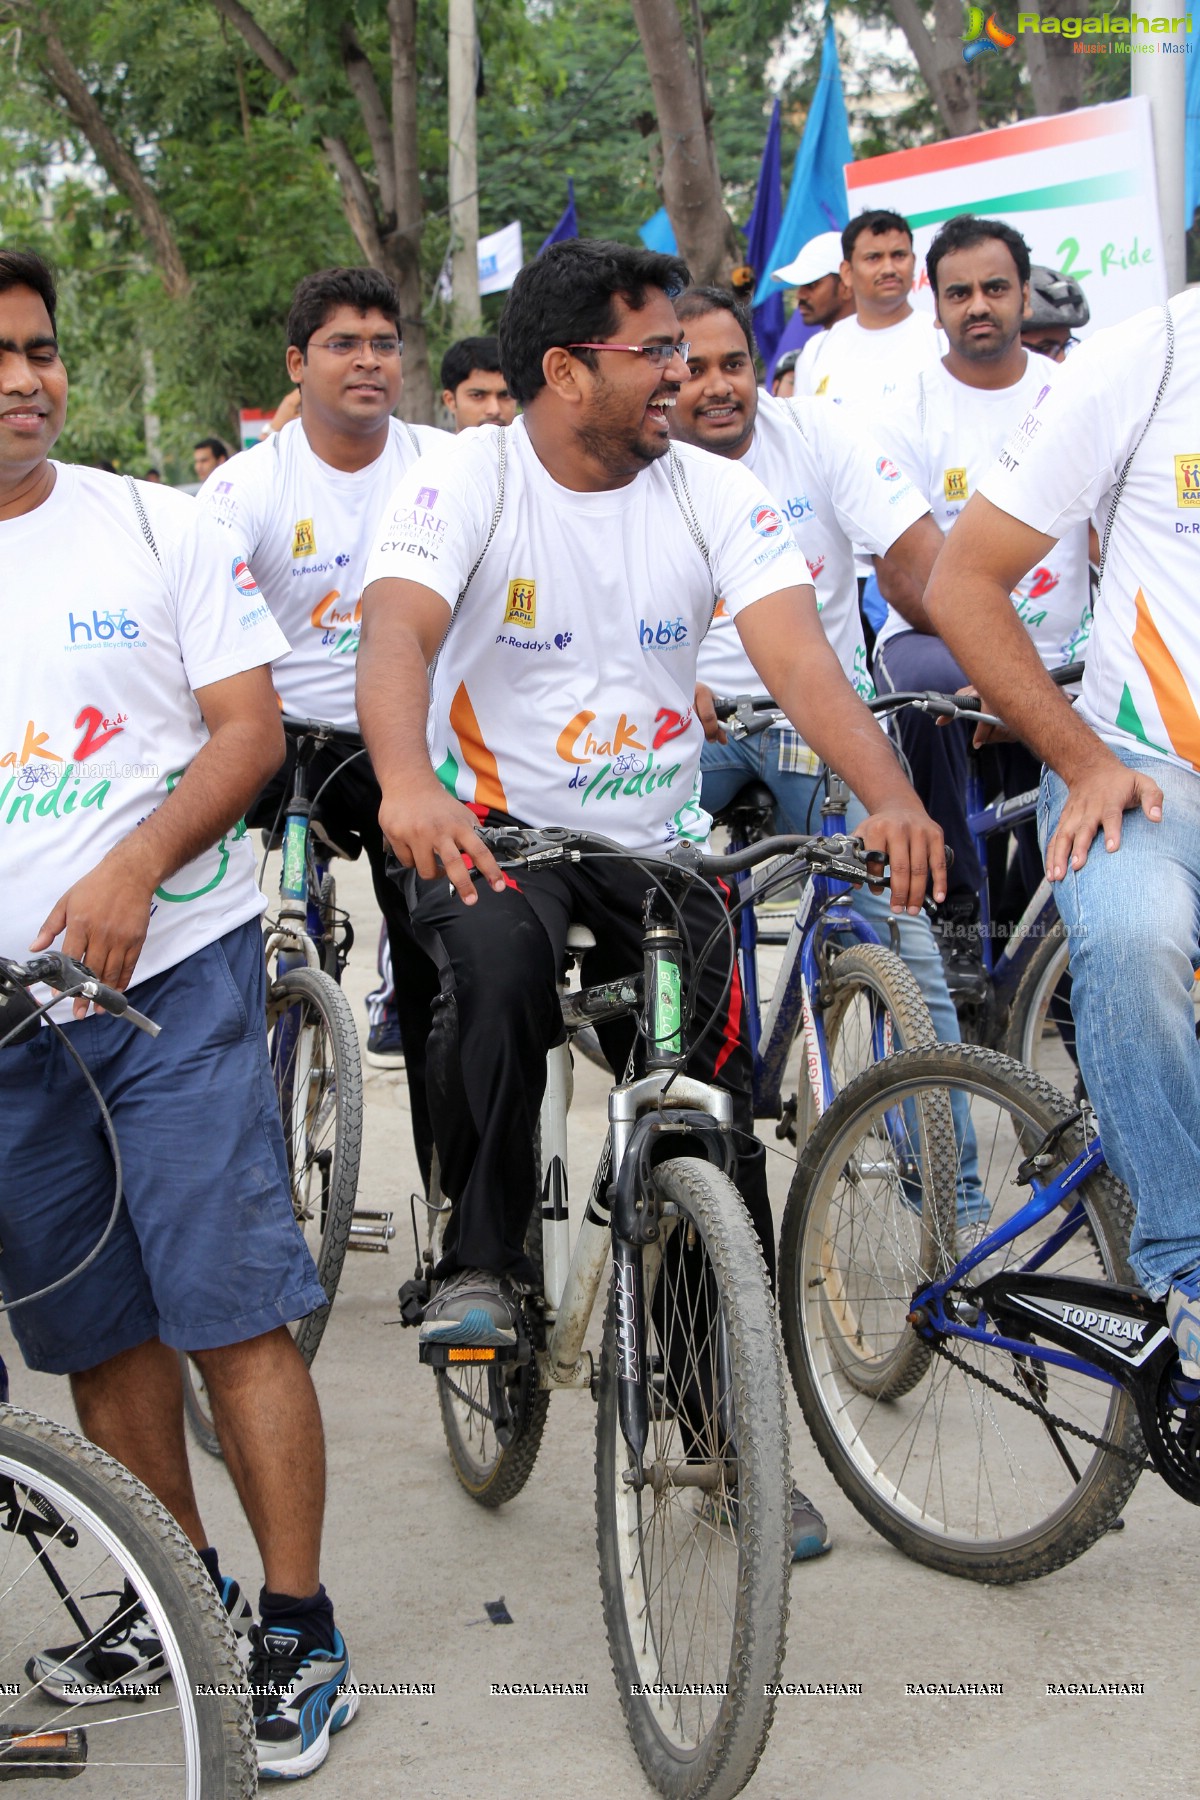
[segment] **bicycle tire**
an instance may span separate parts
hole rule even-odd
[[[883,1008],[882,1035],[894,1049],[913,1048],[938,1041],[926,1001],[911,971],[896,952],[879,944],[855,944],[835,953],[830,961],[826,1000],[820,1012],[834,1094],[840,1091],[875,1061],[875,1028]],[[801,1081],[798,1144],[805,1143],[819,1116],[812,1081]]]
[[[652,1386],[646,1465],[676,1466],[688,1456],[679,1415],[690,1404],[692,1445],[706,1448],[719,1485],[712,1493],[684,1486],[631,1488],[622,1478],[631,1461],[619,1424],[614,1339],[614,1300],[610,1283],[600,1368],[596,1464],[600,1586],[612,1665],[629,1733],[649,1781],[670,1800],[727,1800],[749,1781],[767,1740],[784,1648],[790,1562],[790,1481],[783,1367],[778,1329],[761,1250],[740,1194],[727,1176],[697,1159],[674,1158],[653,1170],[661,1239],[644,1251],[644,1343]],[[725,1693],[671,1694],[660,1689],[717,1686]],[[701,1318],[710,1322],[702,1344],[692,1334]],[[697,1620],[706,1628],[698,1657],[695,1644]],[[720,1643],[708,1646],[713,1618]]]
[[[91,1604],[97,1631],[112,1602],[104,1581],[129,1582],[139,1596],[162,1645],[176,1704],[131,1704],[126,1698],[80,1707],[54,1700],[23,1666],[45,1632],[54,1636],[44,1608],[50,1589],[25,1538],[14,1536],[0,1558],[3,1598],[3,1680],[21,1682],[21,1697],[5,1697],[0,1722],[49,1731],[80,1728],[88,1739],[88,1755],[74,1791],[85,1800],[172,1800],[242,1800],[257,1790],[253,1732],[245,1676],[229,1621],[210,1578],[176,1523],[148,1490],[127,1470],[78,1434],[30,1413],[5,1407],[0,1408],[0,1480],[9,1517],[41,1512],[42,1543],[78,1606]]]
[[[838,1484],[870,1524],[906,1555],[938,1571],[1003,1585],[1048,1574],[1081,1554],[1117,1519],[1137,1480],[1146,1449],[1129,1395],[1037,1358],[1036,1330],[1029,1332],[1030,1354],[1019,1360],[964,1338],[947,1341],[966,1370],[932,1350],[921,1380],[901,1392],[866,1396],[847,1380],[823,1324],[820,1294],[822,1244],[846,1228],[841,1212],[853,1187],[877,1176],[860,1146],[878,1140],[878,1122],[888,1109],[920,1111],[935,1098],[943,1115],[937,1152],[919,1169],[923,1190],[941,1185],[945,1209],[956,1191],[946,1158],[959,1154],[953,1133],[946,1147],[944,1115],[952,1094],[971,1107],[977,1145],[988,1149],[980,1174],[993,1201],[992,1228],[1028,1198],[1014,1171],[1030,1145],[1070,1118],[1073,1107],[1058,1090],[1016,1062],[978,1046],[942,1045],[902,1054],[866,1074],[835,1101],[813,1135],[798,1167],[781,1261],[781,1312],[789,1364],[805,1420]],[[1086,1223],[1041,1268],[1129,1284],[1128,1243],[1134,1209],[1122,1185],[1105,1169],[1085,1181],[1073,1196],[1084,1204]],[[893,1236],[860,1255],[878,1288],[878,1315],[889,1309],[896,1341],[915,1334],[907,1316],[923,1273],[895,1252],[899,1237],[877,1195],[873,1206]],[[989,1258],[979,1278],[1027,1261],[1062,1221],[1059,1211]],[[1056,1172],[1085,1146],[1079,1123],[1068,1125],[1053,1151]],[[893,1182],[892,1220],[907,1207]],[[1085,1443],[1069,1429],[1090,1433],[1099,1443]],[[1008,1399],[983,1381],[999,1381]]]
[[[275,1088],[280,1101],[294,1213],[310,1247],[328,1302],[289,1327],[306,1364],[311,1365],[323,1336],[343,1266],[354,1215],[362,1141],[363,1087],[358,1035],[349,1001],[330,975],[306,967],[288,971],[268,986],[267,1029]],[[222,1454],[201,1374],[190,1358],[180,1353],[185,1415],[196,1444],[216,1458]],[[309,1067],[304,1115],[289,1119],[295,1093],[295,1068],[302,1059]],[[281,1021],[293,1010],[298,1014],[287,1031],[280,1032]],[[280,1044],[289,1065],[279,1066]],[[320,1191],[313,1193],[314,1170]]]
[[[434,1370],[439,1411],[454,1474],[465,1492],[478,1504],[491,1510],[515,1498],[528,1481],[539,1453],[551,1394],[540,1386],[536,1358],[524,1365],[470,1366]],[[492,1395],[496,1382],[504,1381],[514,1423],[508,1444],[498,1442],[491,1412]],[[526,1252],[534,1263],[540,1288],[543,1266],[541,1199],[533,1208],[526,1235]],[[443,1202],[436,1152],[430,1181],[430,1205]],[[435,1222],[444,1214],[431,1212],[435,1227],[430,1240],[436,1261],[441,1239]],[[540,1186],[540,1127],[535,1132],[535,1154]],[[528,1308],[525,1321],[537,1337],[538,1332]]]
[[[1069,1046],[1064,1032],[1070,1009],[1069,952],[1066,929],[1061,919],[1056,919],[1033,953],[1017,987],[1001,1049],[1008,1056],[1025,1065],[1069,1095],[1074,1089],[1079,1070],[1074,1055],[1073,1021]],[[1062,1016],[1055,1019],[1052,1008]]]

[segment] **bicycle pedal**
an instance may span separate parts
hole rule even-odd
[[[419,1361],[435,1368],[458,1367],[469,1365],[493,1365],[517,1363],[528,1359],[529,1348],[527,1340],[506,1346],[454,1345],[424,1342],[419,1345]]]
[[[362,1251],[388,1253],[391,1241],[395,1236],[392,1210],[356,1209],[351,1223],[348,1249]]]

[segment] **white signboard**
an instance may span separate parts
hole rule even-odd
[[[514,221],[496,232],[478,239],[477,247],[480,295],[502,292],[510,288],[523,263],[521,222]]]
[[[850,217],[866,209],[887,208],[907,217],[913,229],[918,268],[913,303],[933,307],[924,268],[925,253],[942,222],[962,211],[1005,220],[1023,233],[1035,261],[1074,277],[1084,290],[1092,314],[1089,329],[1115,324],[1167,297],[1157,196],[1149,99],[1141,96],[860,161],[845,166]]]

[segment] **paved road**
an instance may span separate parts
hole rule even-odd
[[[431,1800],[632,1800],[648,1791],[624,1731],[600,1615],[593,1513],[593,1403],[584,1395],[555,1396],[536,1473],[525,1493],[495,1515],[473,1506],[452,1479],[427,1372],[418,1368],[414,1336],[397,1326],[396,1286],[412,1271],[406,1197],[416,1184],[403,1076],[367,1072],[366,1203],[396,1205],[398,1234],[390,1255],[351,1255],[315,1370],[328,1432],[330,1483],[324,1571],[361,1680],[433,1685],[434,1693],[365,1700],[357,1721],[338,1738],[311,1791],[326,1800],[422,1795]],[[861,1696],[781,1699],[769,1747],[747,1792],[758,1800],[914,1800],[969,1790],[1013,1800],[1162,1800],[1196,1793],[1186,1646],[1194,1638],[1197,1518],[1156,1479],[1144,1477],[1127,1510],[1127,1524],[1062,1573],[1012,1591],[939,1577],[908,1562],[868,1529],[829,1479],[792,1405],[793,1470],[827,1513],[836,1539],[832,1555],[792,1571],[787,1681],[861,1683]],[[204,1514],[226,1568],[257,1588],[257,1558],[222,1465],[193,1453]],[[586,1064],[576,1072],[572,1192],[587,1180],[602,1131],[605,1084]],[[360,926],[348,987],[360,1012],[374,932],[366,869],[345,870],[341,889]],[[72,1418],[65,1383],[15,1370],[15,1398],[58,1418]],[[586,1697],[493,1697],[493,1682],[587,1682]],[[1048,1696],[1048,1682],[1142,1682],[1141,1697]],[[910,1695],[905,1684],[1003,1683],[1002,1695]],[[504,1596],[513,1624],[489,1624],[484,1603]],[[774,1198],[783,1205],[787,1164],[772,1156]]]

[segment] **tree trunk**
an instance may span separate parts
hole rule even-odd
[[[1074,53],[1073,40],[1056,35],[1027,32],[1020,34],[1033,94],[1035,111],[1038,116],[1047,116],[1076,108],[1082,103],[1085,59]],[[1075,0],[1043,0],[1040,11],[1043,20],[1048,17],[1078,16],[1080,10]]]
[[[423,312],[420,253],[423,219],[417,120],[418,109],[416,26],[418,0],[388,0],[391,77],[391,110],[397,215],[385,237],[386,267],[399,288],[404,319],[405,351],[405,387],[401,405],[402,416],[415,422],[434,423],[435,398]]]
[[[448,77],[450,235],[452,263],[452,326],[456,337],[479,333],[481,319],[478,272],[478,246],[479,228],[476,105],[477,62],[474,0],[449,0]]]
[[[978,131],[981,125],[976,94],[962,52],[963,10],[960,0],[934,0],[935,30],[932,36],[925,26],[917,0],[893,0],[893,16],[903,30],[949,136],[967,135]]]
[[[732,268],[742,259],[733,225],[724,206],[715,151],[702,103],[700,80],[683,31],[676,0],[630,0],[652,84],[663,150],[662,194],[680,252],[697,284],[727,283]]]

